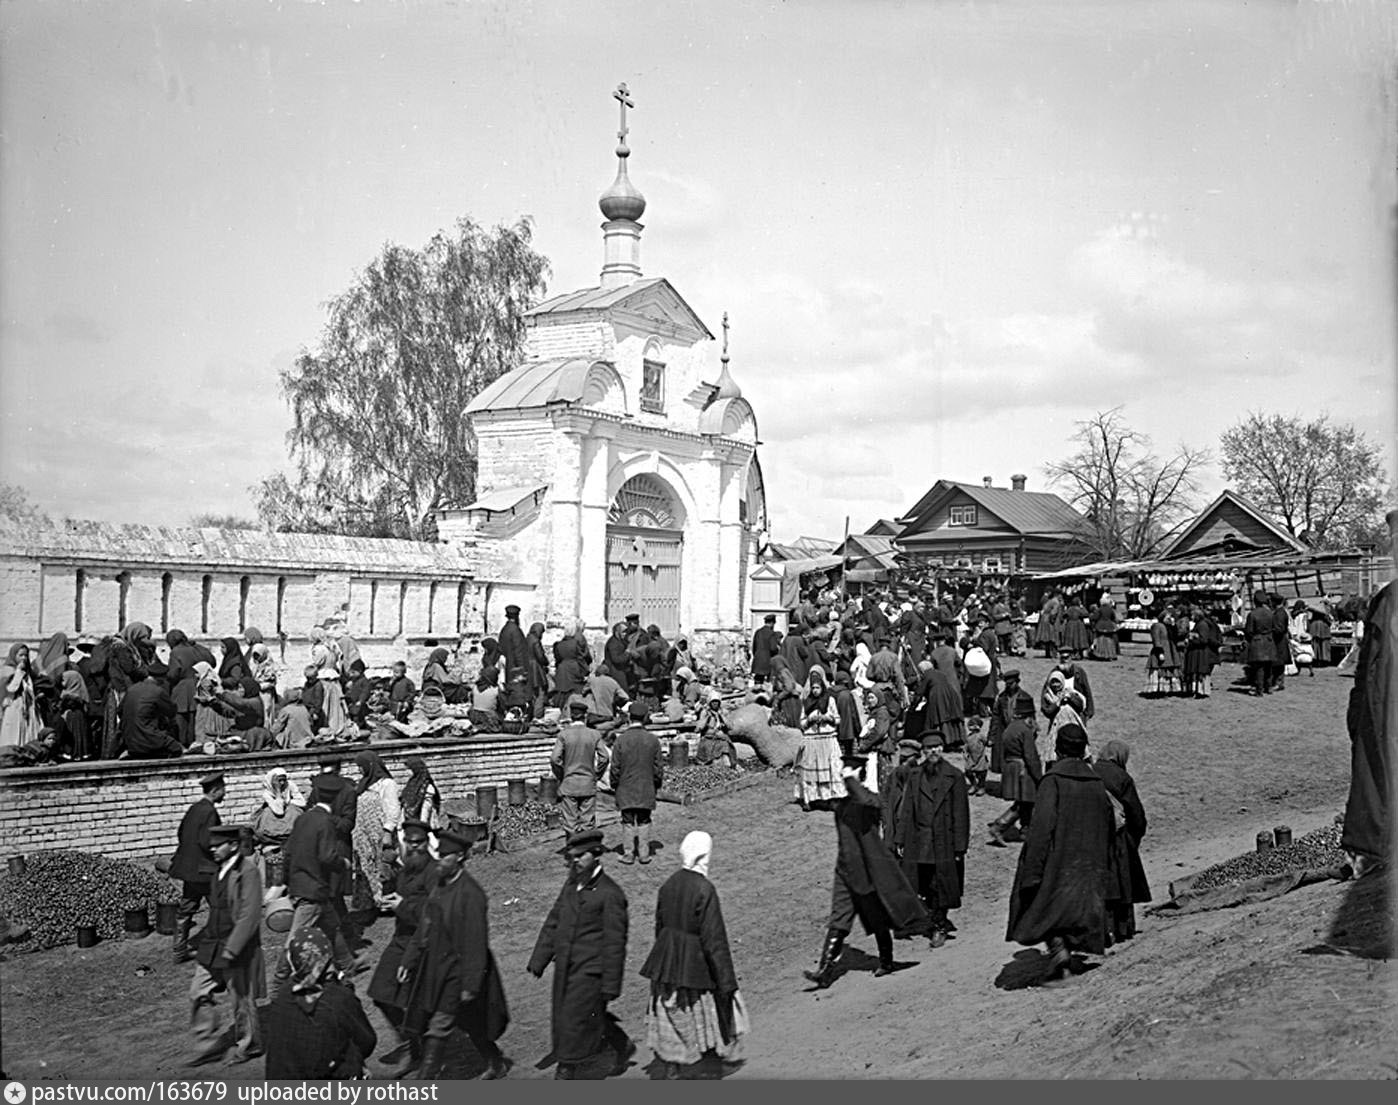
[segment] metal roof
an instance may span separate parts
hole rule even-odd
[[[500,377],[473,398],[466,409],[466,414],[543,406],[557,402],[578,402],[583,396],[588,370],[599,361],[594,358],[560,358],[528,363]]]
[[[460,510],[465,510],[498,513],[513,510],[528,498],[535,496],[547,489],[548,484],[500,489],[483,496]]]
[[[620,306],[629,298],[652,287],[663,285],[679,302],[695,327],[711,340],[714,336],[695,312],[664,277],[641,278],[629,284],[615,288],[590,287],[559,295],[545,300],[526,312],[526,317],[575,312],[603,311]]]
[[[935,538],[931,533],[921,533],[915,528],[958,490],[1022,535],[1071,536],[1078,535],[1085,520],[1080,513],[1058,495],[1046,492],[1019,491],[940,479],[919,502],[910,515],[910,523],[899,537],[900,543],[905,543],[914,536],[930,540]],[[935,539],[948,541],[971,535],[959,527],[951,533],[939,532]],[[977,536],[991,536],[988,531],[980,531]]]
[[[1307,546],[1265,515],[1248,500],[1229,489],[1225,489],[1218,497],[1198,514],[1162,551],[1162,555],[1168,556],[1171,551],[1179,547],[1214,514],[1217,509],[1226,502],[1230,502],[1255,520],[1276,537],[1287,547],[1299,552],[1305,551]]]

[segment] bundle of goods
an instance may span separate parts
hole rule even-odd
[[[800,730],[782,726],[773,726],[768,723],[770,712],[767,707],[755,703],[742,706],[724,716],[729,733],[734,742],[750,745],[764,762],[773,767],[785,767],[793,764],[804,740]]]
[[[119,939],[123,934],[126,910],[147,910],[152,903],[169,905],[180,901],[179,885],[145,867],[78,851],[57,850],[28,854],[23,874],[11,872],[0,877],[0,913],[12,924],[30,929],[29,947],[46,948],[73,943],[78,927],[94,926],[100,939]]]

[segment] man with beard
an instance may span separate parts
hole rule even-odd
[[[502,984],[489,943],[486,893],[463,868],[472,840],[455,832],[438,832],[437,884],[427,899],[420,922],[396,975],[399,983],[412,982],[409,1020],[426,1021],[419,1080],[438,1079],[445,1065],[447,1044],[455,1028],[463,1028],[475,1049],[489,1064],[482,1077],[488,1081],[505,1077],[509,1065],[496,1043],[510,1022]]]
[[[512,603],[505,608],[505,622],[498,635],[499,644],[504,663],[504,688],[502,698],[502,712],[506,709],[527,706],[529,650],[526,636],[520,625],[521,609]]]
[[[394,933],[383,953],[369,984],[368,993],[388,1022],[404,1038],[398,1046],[380,1057],[383,1063],[393,1065],[410,1058],[411,1062],[400,1074],[418,1065],[422,1056],[421,1033],[423,1025],[407,1025],[406,1016],[410,995],[407,987],[398,981],[397,975],[413,936],[419,927],[427,898],[437,880],[437,869],[429,851],[430,826],[421,820],[407,820],[402,827],[402,867],[397,879],[397,891],[385,898],[385,904],[394,912]]]
[[[538,979],[551,962],[555,964],[552,994],[552,1057],[557,1063],[556,1079],[575,1079],[581,1066],[607,1047],[616,1053],[612,1073],[621,1073],[636,1048],[607,1006],[620,996],[624,971],[628,925],[627,900],[621,888],[602,871],[603,832],[596,828],[571,835],[561,853],[569,866],[568,877],[540,932],[527,970]]]
[[[948,910],[959,908],[964,885],[964,857],[969,845],[969,806],[966,776],[942,757],[943,738],[937,732],[924,732],[920,765],[903,774],[901,801],[897,797],[892,836],[893,851],[931,916],[933,930],[929,939],[933,948],[941,947],[955,927],[948,918]]]
[[[844,944],[857,916],[867,932],[875,938],[880,963],[874,977],[885,977],[898,969],[893,958],[893,937],[906,938],[918,933],[930,935],[932,922],[879,832],[883,818],[883,802],[862,784],[866,757],[861,755],[844,755],[842,775],[848,795],[833,802],[837,837],[837,857],[827,931],[816,970],[802,972],[819,989],[829,988],[837,977]]]

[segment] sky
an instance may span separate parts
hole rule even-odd
[[[325,307],[389,241],[416,247],[463,215],[490,226],[530,216],[554,294],[597,284],[603,253],[597,197],[615,175],[616,83],[632,90],[630,179],[648,198],[640,260],[646,276],[665,276],[715,332],[729,311],[731,371],[757,413],[773,540],[854,531],[907,510],[937,478],[1007,485],[1015,472],[1045,490],[1044,465],[1070,454],[1076,422],[1115,406],[1165,454],[1182,444],[1216,451],[1219,434],[1253,410],[1353,422],[1393,454],[1395,411],[1393,212],[1398,141],[1398,8],[1385,2],[1189,3],[596,2],[317,3],[0,0],[0,474],[53,515],[176,526],[201,512],[254,516],[250,487],[288,464],[278,373],[321,333]],[[1204,470],[1201,503],[1227,486],[1217,460]]]

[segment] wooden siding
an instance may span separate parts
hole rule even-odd
[[[1216,506],[1207,518],[1200,523],[1182,544],[1169,551],[1172,557],[1184,554],[1194,549],[1217,544],[1230,535],[1234,535],[1246,541],[1264,548],[1289,548],[1286,544],[1274,533],[1249,513],[1234,503],[1225,499]]]

